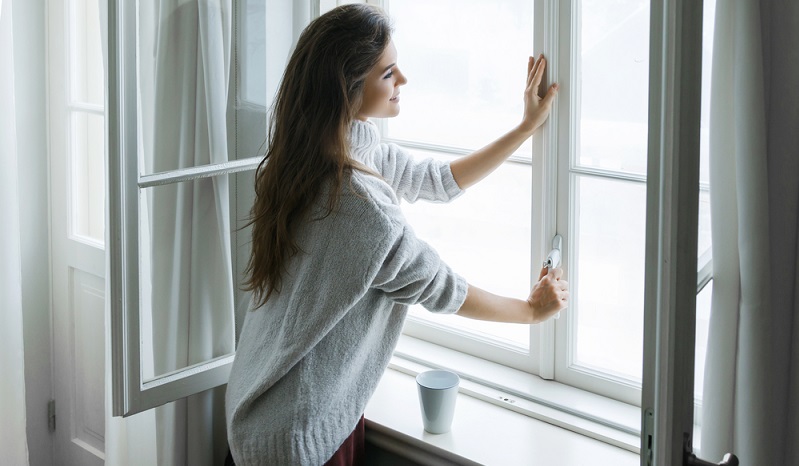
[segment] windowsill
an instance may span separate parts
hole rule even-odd
[[[366,410],[369,441],[384,449],[423,464],[449,463],[468,464],[617,465],[639,465],[638,436],[608,425],[629,423],[631,415],[638,419],[638,408],[529,375],[528,385],[534,379],[547,386],[547,391],[537,390],[536,395],[557,395],[571,399],[571,408],[589,407],[590,414],[581,416],[528,400],[516,398],[495,388],[462,379],[451,433],[437,435],[429,434],[423,430],[414,375],[431,367],[394,356]],[[435,366],[456,369],[453,364],[479,361],[482,365],[491,363],[404,336],[397,350],[401,354],[424,349],[426,360],[432,360]],[[509,378],[520,377],[514,370],[494,364],[484,376],[487,380],[508,382]],[[612,415],[609,422],[598,422],[591,417],[603,413]],[[451,364],[440,364],[437,359],[444,358]]]

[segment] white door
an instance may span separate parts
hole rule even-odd
[[[104,317],[105,295],[104,212],[104,85],[98,0],[48,1],[48,42],[51,238],[52,245],[53,397],[50,428],[54,430],[54,457],[59,465],[99,465],[104,463],[105,410],[104,406],[105,326]]]

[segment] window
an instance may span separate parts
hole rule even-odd
[[[259,161],[265,135],[268,86],[275,78],[267,75],[268,52],[265,41],[266,1],[250,0],[238,2],[189,2],[158,7],[151,1],[109,3],[109,101],[115,106],[110,129],[111,255],[113,338],[115,346],[115,415],[129,415],[225,383],[234,356],[236,332],[249,302],[249,295],[238,288],[248,255],[249,231],[240,229],[252,203],[253,172]]]
[[[104,200],[104,94],[103,69],[101,42],[95,39],[100,36],[99,11],[97,1],[76,0],[68,2],[69,28],[68,93],[66,110],[68,114],[69,149],[67,153],[70,161],[69,165],[74,189],[70,189],[70,198],[69,232],[72,237],[101,248],[104,242],[105,205]]]
[[[610,3],[595,0],[439,0],[372,0],[386,9],[395,22],[399,63],[411,83],[403,88],[402,117],[378,122],[384,138],[406,147],[419,156],[451,160],[490,142],[520,121],[527,56],[542,51],[549,60],[543,88],[556,79],[562,88],[549,121],[496,172],[447,206],[422,203],[404,206],[410,224],[469,282],[498,294],[526,298],[555,233],[563,235],[563,266],[572,289],[571,307],[560,319],[534,326],[494,324],[412,309],[405,331],[409,335],[635,405],[640,403],[642,362],[649,21],[649,0],[620,0]],[[197,15],[189,1],[172,12],[156,12],[150,2],[123,2],[109,6],[109,95],[119,118],[110,122],[111,178],[112,254],[123,259],[112,265],[114,320],[117,394],[114,413],[126,415],[224,383],[233,357],[235,334],[249,298],[237,288],[248,253],[249,232],[236,229],[249,210],[252,178],[265,131],[266,112],[292,45],[308,18],[345,1],[278,2],[249,0],[232,3],[232,27],[222,27],[223,53],[218,62],[226,72],[232,96],[206,115],[224,143],[192,153],[206,158],[161,157],[158,148],[173,143],[184,116],[167,112],[182,108],[180,99],[169,107],[164,99],[186,98],[168,86],[175,80],[156,65],[187,56],[179,47],[198,47],[199,41],[190,34],[168,44],[158,44],[159,28],[182,24],[183,15]],[[213,296],[223,313],[204,346],[198,349],[186,343],[193,336],[189,316],[211,305],[211,294],[202,294],[204,275],[194,273],[185,293],[173,293],[170,278],[194,267],[198,261],[208,261],[215,276],[231,277]],[[711,269],[706,160],[703,165],[700,219],[698,302],[709,306]],[[182,300],[195,303],[169,320],[165,311]],[[706,318],[708,309],[700,307],[699,318]],[[712,14],[705,13],[705,24],[712,24]]]
[[[548,58],[547,82],[558,81],[562,88],[550,119],[533,138],[494,173],[452,203],[445,206],[420,202],[402,207],[418,235],[433,244],[447,262],[473,284],[496,293],[525,298],[556,233],[563,235],[563,267],[571,287],[571,304],[563,318],[537,326],[497,324],[430,314],[420,307],[412,309],[406,328],[407,334],[635,405],[640,404],[643,328],[649,47],[649,0],[551,2],[546,0],[458,1],[387,0],[380,3],[394,20],[399,63],[410,82],[403,89],[402,116],[380,122],[384,138],[408,148],[415,155],[450,160],[483,146],[518,124],[527,56],[542,51]],[[706,328],[711,271],[706,137],[702,146],[702,182],[700,200],[698,329]],[[705,37],[712,37],[712,10],[705,13]],[[709,53],[705,53],[705,80],[709,75]]]

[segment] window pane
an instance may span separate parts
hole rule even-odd
[[[698,256],[702,257],[706,252],[710,258],[711,238],[710,211],[709,180],[709,126],[710,92],[713,35],[714,31],[715,0],[705,0],[703,4],[703,34],[702,67],[701,110],[700,145],[700,184],[702,190],[700,190]]]
[[[649,0],[581,0],[579,4],[579,15],[580,53],[577,65],[577,77],[579,97],[579,114],[578,165],[646,175],[648,103]]]
[[[102,55],[102,39],[100,31],[100,15],[98,7],[98,0],[71,0],[71,13],[73,17],[70,26],[71,43],[70,52],[70,78],[71,98],[73,102],[87,103],[104,106],[104,79]]]
[[[694,378],[695,382],[694,396],[698,399],[702,399],[702,394],[704,378],[704,371],[707,348],[711,307],[711,302],[713,286],[712,279],[702,290],[697,296],[696,307],[696,325],[695,374]]]
[[[698,231],[698,257],[702,258],[703,254],[710,254],[711,248],[711,239],[710,204],[710,195],[708,190],[700,190],[699,195],[699,208]],[[703,265],[701,262],[699,265]]]
[[[234,275],[231,257],[231,241],[232,227],[228,175],[213,177],[143,189],[140,198],[139,258],[140,282],[140,318],[142,341],[142,377],[146,380],[214,358],[232,353],[234,349]]]
[[[234,130],[228,131],[228,125],[235,125],[235,119],[229,106],[230,79],[234,62],[231,58],[234,37],[228,19],[232,13],[230,2],[203,2],[201,8],[199,0],[189,0],[177,2],[138,1],[136,29],[137,134],[140,174],[150,174],[230,161],[229,151]],[[255,66],[247,78],[254,81],[259,67]],[[257,35],[253,35],[248,46],[256,47]],[[260,82],[267,82],[262,74]]]
[[[242,100],[250,104],[266,107],[266,46],[265,42],[266,4],[265,0],[245,0],[239,7],[244,18],[240,23],[242,27],[240,40],[239,63],[241,79],[240,93]]]
[[[441,0],[433,2],[426,0],[390,0],[389,12],[395,23],[394,39],[398,52],[398,64],[410,82],[402,88],[402,110],[399,117],[387,121],[386,137],[463,148],[479,148],[520,122],[523,108],[522,99],[526,75],[527,57],[534,54],[532,47],[533,2],[526,0]],[[529,157],[531,147],[528,142],[518,152]]]
[[[72,112],[70,118],[70,174],[71,178],[70,189],[72,211],[71,224],[71,234],[77,236],[84,237],[100,243],[104,242],[104,212],[105,200],[104,181],[105,177],[104,154],[104,116],[82,112]]]
[[[642,361],[644,284],[646,187],[644,183],[620,181],[588,176],[574,176],[573,181],[576,191],[574,211],[574,249],[570,266],[572,296],[577,298],[569,312],[573,322],[572,346],[574,350],[572,363],[640,382]]]
[[[415,204],[403,203],[403,209],[409,223],[419,237],[430,243],[450,266],[470,283],[496,294],[526,299],[529,294],[531,267],[530,258],[531,166],[520,163],[505,163],[489,179],[472,187],[460,198],[449,204],[435,204],[421,201]],[[411,315],[433,322],[441,323],[461,330],[479,333],[525,348],[529,348],[529,326],[486,322],[463,318],[459,316],[437,316],[418,306],[411,310]]]

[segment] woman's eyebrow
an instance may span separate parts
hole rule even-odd
[[[383,69],[383,72],[385,72],[387,71],[396,65],[396,63],[393,63],[389,65]]]

